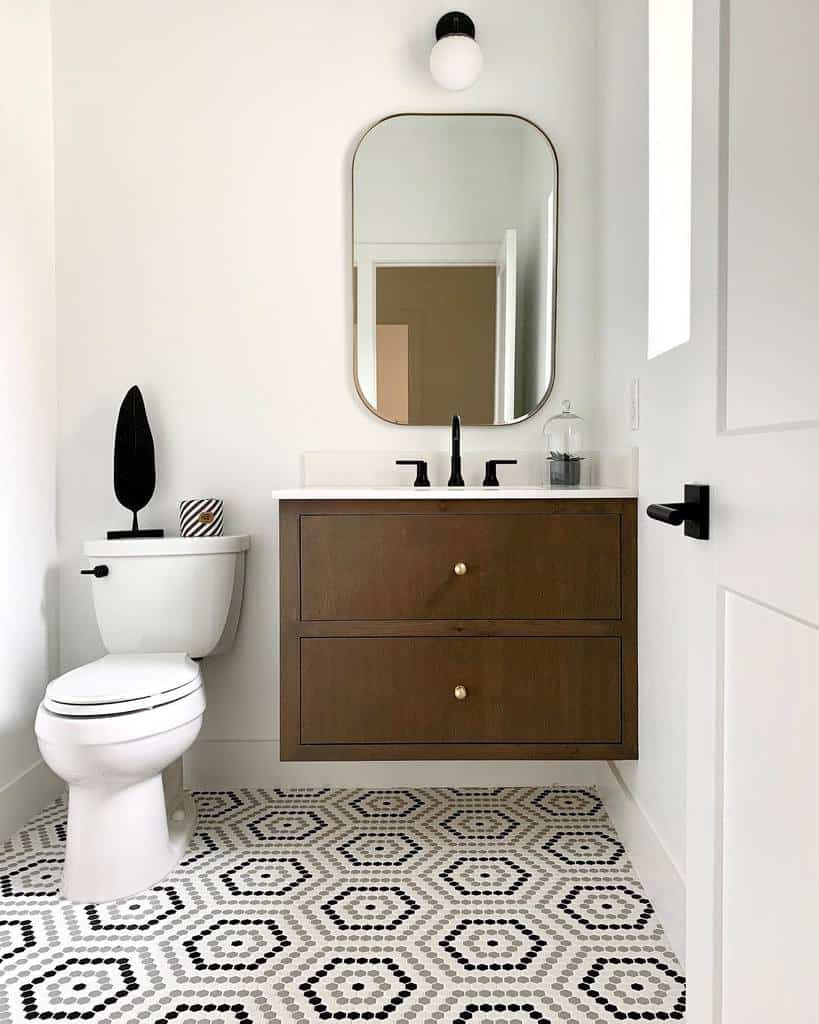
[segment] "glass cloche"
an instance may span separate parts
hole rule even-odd
[[[585,427],[583,419],[572,412],[569,399],[561,402],[562,412],[550,418],[545,424],[544,432],[549,485],[557,487],[578,486],[580,482],[580,470],[583,459]]]

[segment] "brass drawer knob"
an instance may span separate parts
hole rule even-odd
[[[465,563],[461,562],[456,562],[453,568],[454,573],[458,576],[464,576],[467,572],[467,567]]]
[[[468,697],[468,692],[466,687],[462,685],[457,685],[454,689],[454,695],[457,700],[464,700]]]

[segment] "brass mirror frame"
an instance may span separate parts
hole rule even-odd
[[[521,115],[501,112],[461,112],[455,111],[413,112],[409,111],[388,115],[375,121],[364,131],[356,144],[351,161],[351,259],[352,277],[355,282],[355,176],[356,160],[363,142],[370,133],[385,122],[404,117],[482,117],[513,118],[531,126],[541,134],[552,153],[555,169],[554,255],[551,285],[553,293],[550,356],[550,378],[543,396],[535,408],[525,415],[504,423],[467,425],[481,428],[514,426],[537,415],[549,399],[555,384],[557,337],[559,230],[560,218],[559,185],[560,174],[558,157],[555,147],[547,133],[534,121]],[[353,319],[353,377],[356,394],[367,410],[384,422],[403,427],[427,427],[448,426],[448,424],[417,424],[403,423],[384,416],[370,403],[361,390],[358,371],[358,348]],[[355,288],[353,284],[353,310],[356,302]]]

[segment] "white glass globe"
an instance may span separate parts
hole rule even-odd
[[[451,34],[443,37],[435,43],[430,55],[430,69],[433,79],[444,88],[455,91],[463,90],[472,86],[481,73],[483,62],[482,52],[476,41],[467,35]]]

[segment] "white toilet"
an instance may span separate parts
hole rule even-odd
[[[228,650],[233,644],[242,601],[247,536],[96,541],[85,544],[97,621],[108,655],[52,680],[37,711],[35,730],[43,759],[69,787],[67,835],[62,894],[72,902],[97,903],[133,895],[160,881],[182,858],[196,823],[195,807],[182,788],[182,754],[190,748],[200,729],[206,701],[198,659]]]

